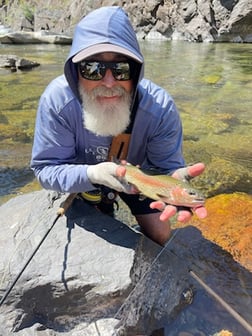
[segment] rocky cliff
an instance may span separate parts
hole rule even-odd
[[[24,30],[37,31],[44,30],[56,33],[63,33],[71,36],[75,25],[79,20],[83,16],[93,9],[101,6],[110,5],[117,5],[121,6],[128,12],[134,27],[140,39],[184,40],[198,42],[252,42],[252,0],[142,0],[137,2],[132,0],[125,1],[121,0],[72,0],[60,1],[56,0],[38,1],[31,0],[25,1],[18,0],[6,1],[2,0],[0,3],[0,23],[10,27],[14,30]]]

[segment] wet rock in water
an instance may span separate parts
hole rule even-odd
[[[11,71],[15,71],[18,69],[23,70],[27,70],[40,65],[38,62],[29,60],[24,58],[21,58],[15,55],[0,55],[0,68],[10,68]]]
[[[203,82],[207,83],[208,84],[216,84],[221,80],[221,76],[218,74],[214,73],[214,74],[207,75],[202,78]]]
[[[207,199],[206,204],[208,215],[206,219],[199,219],[194,216],[190,223],[192,225],[198,228],[202,233],[205,238],[217,244],[230,253],[231,253],[234,259],[249,270],[252,271],[252,253],[251,249],[252,243],[252,196],[244,193],[235,193],[231,194],[223,194]],[[177,222],[176,227],[180,227],[185,226],[182,224]]]
[[[182,117],[183,121],[184,128],[185,127],[187,137],[188,136],[194,136],[198,134],[200,134],[204,136],[206,136],[210,133],[211,134],[216,134],[218,135],[224,132],[228,131],[229,126],[227,122],[224,121],[226,120],[216,120],[215,116],[211,118],[208,116],[202,115],[204,116],[198,115],[197,118],[197,123],[193,124],[193,129],[191,129],[190,125],[192,125],[191,118],[192,118],[190,114],[183,113]]]

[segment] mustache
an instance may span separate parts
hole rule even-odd
[[[98,87],[94,88],[90,93],[91,98],[96,98],[100,96],[110,97],[115,96],[122,96],[128,93],[126,91],[123,87],[117,86],[110,88],[108,88],[101,86]]]
[[[127,91],[123,87],[119,86],[114,86],[110,88],[103,86],[98,86],[94,88],[90,91],[86,91],[80,84],[79,86],[79,90],[82,101],[82,107],[83,119],[84,127],[90,131],[97,135],[106,136],[114,136],[119,134],[123,132],[127,127],[129,123],[130,119],[130,108],[132,97],[132,93]],[[120,97],[120,103],[106,102],[101,104],[98,98],[102,96],[116,96]]]

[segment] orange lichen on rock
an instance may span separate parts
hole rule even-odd
[[[182,227],[189,224],[197,227],[205,238],[217,244],[230,253],[231,253],[235,260],[237,261],[249,270],[252,271],[252,248],[251,250],[252,242],[252,196],[244,193],[235,193],[231,194],[221,194],[208,199],[207,198],[206,205],[208,216],[204,219],[198,219],[195,215],[189,223],[185,224],[176,222],[175,227]]]
[[[233,336],[233,333],[227,330],[222,330],[219,332],[214,334],[213,336]]]

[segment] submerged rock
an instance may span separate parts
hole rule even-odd
[[[198,228],[202,233],[205,238],[217,244],[230,253],[231,253],[235,260],[240,263],[249,270],[252,271],[252,252],[251,248],[252,244],[252,196],[244,193],[234,193],[230,194],[223,194],[210,198],[206,202],[206,206],[208,213],[207,219],[199,219],[195,217],[191,220],[190,224]],[[177,222],[176,227],[180,227],[185,226],[182,224]]]
[[[248,154],[250,150],[244,146],[244,152],[247,151],[244,155],[230,145],[230,140],[227,138],[219,138],[223,141],[223,147],[219,146],[215,141],[221,141],[214,139],[212,143],[211,143],[210,139],[199,142],[188,140],[184,141],[184,150],[187,163],[204,162],[206,166],[204,173],[194,178],[191,182],[192,186],[202,191],[205,197],[211,197],[220,194],[228,194],[238,192],[250,193],[251,191],[252,172],[251,167],[251,161]],[[229,140],[227,148],[223,148]],[[236,142],[241,141],[237,139]],[[242,147],[240,142],[239,145]]]

